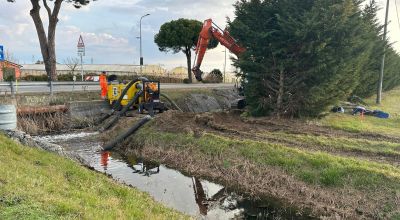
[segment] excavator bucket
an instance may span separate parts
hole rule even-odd
[[[203,72],[197,67],[194,67],[192,70],[192,71],[195,76],[196,80],[201,81],[202,81],[202,76]]]

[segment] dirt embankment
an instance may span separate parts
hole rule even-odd
[[[356,142],[365,140],[374,141],[384,140],[394,144],[399,142],[398,137],[389,137],[364,133],[355,134],[293,120],[277,120],[269,118],[254,119],[250,118],[243,118],[238,115],[224,112],[199,114],[193,113],[182,113],[170,111],[156,117],[152,123],[120,145],[119,150],[126,154],[139,154],[146,159],[155,160],[193,175],[210,179],[224,184],[231,188],[240,190],[254,196],[273,197],[282,200],[285,204],[297,206],[302,211],[311,210],[312,215],[329,219],[362,219],[385,218],[400,211],[399,208],[392,208],[391,213],[382,214],[388,201],[392,204],[399,204],[400,198],[400,192],[389,195],[394,192],[385,188],[380,191],[358,189],[350,186],[330,187],[307,183],[298,179],[295,175],[287,172],[281,167],[277,166],[263,165],[242,157],[228,155],[217,151],[211,154],[206,154],[196,146],[196,140],[187,141],[183,139],[177,140],[168,140],[175,137],[166,135],[157,138],[157,134],[182,134],[187,137],[202,138],[206,133],[234,140],[248,140],[278,144],[308,152],[324,152],[342,157],[350,157],[356,160],[379,161],[393,165],[398,158],[396,154],[385,154],[378,151],[366,151],[362,149],[342,148],[300,139],[295,135],[303,135],[327,138],[337,138],[350,139]],[[103,135],[103,140],[106,141],[128,127],[136,119],[132,118],[122,122],[112,130]],[[295,139],[284,135],[294,135]],[[154,135],[149,135],[151,131]],[[302,169],[300,164],[298,169]]]

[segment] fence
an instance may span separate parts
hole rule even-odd
[[[99,82],[16,82],[13,81],[9,82],[0,82],[0,94],[15,96],[16,94],[23,93],[49,93],[51,96],[55,92],[83,91],[95,91],[100,90]]]

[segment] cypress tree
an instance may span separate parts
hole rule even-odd
[[[235,4],[236,19],[230,23],[231,33],[249,50],[233,63],[240,68],[245,79],[245,95],[252,115],[301,116],[316,116],[336,102],[348,96],[358,84],[362,68],[367,61],[372,46],[365,39],[365,30],[366,26],[362,19],[360,7],[361,1],[352,0],[327,1],[323,0],[247,0],[242,0]]]
[[[383,52],[383,48],[386,47],[386,55],[384,77],[383,86],[383,90],[387,91],[400,85],[400,56],[393,49],[388,41],[383,39],[382,34],[384,26],[378,23],[377,14],[379,8],[375,0],[371,0],[365,7],[362,14],[363,21],[365,22],[366,28],[366,41],[373,45],[368,61],[362,68],[361,78],[357,86],[353,92],[353,94],[364,98],[369,97],[375,94],[377,88],[381,63]]]

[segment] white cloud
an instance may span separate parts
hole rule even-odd
[[[25,32],[29,26],[31,24],[23,23],[18,23],[20,24],[16,24],[15,27],[14,32],[12,32],[19,36],[25,33]]]
[[[186,67],[186,59],[184,55],[159,52],[157,47],[153,42],[153,38],[163,23],[183,17],[200,20],[211,18],[223,29],[226,24],[226,17],[234,18],[234,9],[232,5],[236,0],[151,0],[100,0],[76,10],[71,4],[64,3],[60,13],[56,39],[57,51],[57,56],[61,61],[64,57],[76,56],[76,46],[80,33],[84,38],[87,48],[87,57],[93,57],[95,62],[110,63],[133,63],[133,59],[138,63],[139,58],[138,52],[139,42],[136,38],[139,34],[139,18],[148,12],[152,15],[143,20],[142,27],[143,44],[146,63],[163,63],[170,68],[182,65]],[[28,12],[31,8],[30,1],[24,0],[19,0],[15,3],[10,3],[0,0],[0,6],[2,10],[0,14],[0,44],[5,45],[21,60],[30,61],[32,56],[40,58],[40,49],[35,28]],[[203,62],[203,70],[208,71],[214,68],[218,68],[222,70],[224,61],[224,48],[220,45],[217,49],[208,51]],[[393,2],[391,1],[389,36],[392,41],[398,41],[400,31]],[[42,9],[43,23],[47,24],[47,13]],[[377,14],[382,22],[384,18],[384,9]],[[381,7],[385,6],[386,0],[377,0]],[[227,58],[227,70],[231,70],[230,59]],[[400,41],[393,44],[400,52]]]
[[[84,41],[86,49],[86,58],[93,58],[96,62],[107,63],[115,63],[113,58],[117,59],[126,60],[126,57],[133,57],[133,55],[136,51],[136,48],[129,44],[128,39],[121,37],[117,37],[110,33],[101,33],[87,32],[83,31],[77,26],[70,25],[65,27],[60,28],[57,33],[57,42],[62,42],[62,44],[58,44],[57,49],[59,62],[61,62],[68,57],[75,57],[77,52],[77,45],[79,37],[81,34]]]

